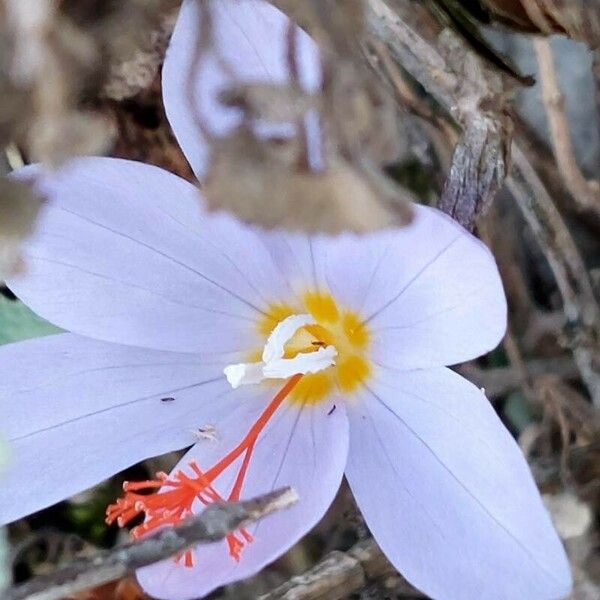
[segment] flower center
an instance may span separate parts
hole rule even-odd
[[[336,350],[331,362],[319,370],[307,371],[289,396],[293,402],[314,404],[325,400],[333,393],[337,392],[347,396],[362,387],[371,374],[371,368],[367,355],[371,337],[369,330],[356,313],[339,307],[331,295],[323,292],[309,291],[302,295],[301,305],[283,304],[273,304],[257,325],[259,333],[267,339],[278,325],[293,316],[307,312],[313,320],[298,328],[284,346],[285,358],[293,358],[301,354],[307,355],[332,347]],[[258,357],[261,353],[254,353],[251,358]]]
[[[311,332],[310,328],[314,328],[317,324],[313,317],[307,313],[300,315],[291,315],[279,322],[270,334],[262,352],[261,360],[256,362],[232,364],[225,368],[224,372],[230,384],[235,388],[241,385],[255,384],[268,379],[283,379],[296,374],[317,373],[335,364],[336,348],[320,339],[319,332]]]

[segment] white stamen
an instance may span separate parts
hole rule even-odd
[[[293,358],[285,360],[285,346],[294,336],[298,330],[307,325],[317,324],[312,316],[307,314],[301,315],[292,315],[280,321],[270,334],[265,345],[262,356],[262,362],[233,364],[225,367],[224,373],[229,383],[234,389],[242,385],[259,383],[268,378],[285,379],[296,374],[316,373],[334,365],[338,350],[333,346],[321,347],[315,352],[299,353]]]
[[[285,344],[293,337],[297,330],[307,325],[316,324],[316,322],[312,316],[308,314],[292,315],[279,322],[269,336],[265,345],[262,356],[262,361],[267,364],[276,359],[283,359],[285,351]]]
[[[224,373],[231,386],[235,389],[241,385],[250,384],[255,384],[260,382],[264,379],[263,370],[263,363],[240,363],[238,364],[233,364],[226,367],[225,366]]]
[[[337,351],[332,345],[325,348],[320,348],[316,352],[306,353],[300,353],[291,359],[276,359],[264,365],[263,372],[266,378],[287,378],[296,374],[300,374],[315,373],[325,369],[334,364]]]

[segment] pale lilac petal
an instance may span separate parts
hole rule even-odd
[[[236,109],[224,107],[218,100],[219,93],[234,83],[270,83],[285,84],[291,80],[286,56],[287,50],[286,34],[289,20],[283,13],[264,0],[212,0],[204,3],[212,15],[212,27],[215,44],[198,59],[198,49],[203,43],[200,37],[201,18],[200,5],[196,0],[184,0],[168,50],[163,70],[163,97],[168,118],[179,143],[198,178],[203,179],[207,169],[209,149],[198,120],[213,134],[224,135],[241,123],[241,113]],[[320,83],[320,69],[316,45],[305,32],[297,28],[297,54],[300,80],[307,91],[314,91]]]
[[[494,412],[484,395],[474,386],[450,370],[441,369],[382,374],[355,404],[350,405],[350,452],[346,475],[368,525],[382,549],[397,569],[414,585],[437,600],[478,600],[482,598],[496,598],[506,600],[554,600],[567,596],[571,584],[568,563],[560,541],[543,506],[523,455]]]
[[[392,368],[407,369],[456,364],[486,353],[497,345],[505,332],[506,322],[506,302],[497,267],[489,250],[479,241],[440,211],[416,205],[414,223],[400,230],[383,232],[364,237],[348,236],[327,245],[327,283],[339,302],[359,312],[372,332],[372,357],[375,362]]]
[[[198,189],[166,171],[140,163],[110,158],[87,158],[76,161],[59,173],[42,175],[36,167],[23,169],[16,175],[24,179],[38,174],[38,186],[50,200],[43,210],[35,235],[24,248],[25,273],[8,282],[16,294],[37,313],[62,328],[96,339],[164,350],[210,354],[251,349],[263,341],[256,338],[256,323],[269,303],[288,296],[290,292],[284,279],[255,233],[227,215],[208,215],[204,210]]]
[[[186,568],[170,560],[138,571],[138,579],[145,590],[154,597],[172,600],[185,600],[203,596],[218,586],[251,576],[282,554],[294,544],[318,522],[332,501],[340,484],[347,456],[348,424],[344,405],[338,402],[335,410],[329,414],[333,405],[329,402],[318,406],[300,408],[292,405],[283,405],[275,415],[257,445],[241,497],[245,499],[285,486],[291,486],[299,493],[300,501],[289,510],[275,514],[248,528],[255,540],[243,550],[240,562],[236,563],[229,557],[226,542],[221,542],[207,546],[200,546],[194,550],[195,567]],[[238,443],[265,406],[266,397],[263,389],[263,393],[252,401],[240,406],[228,419],[216,425],[218,441],[202,440],[183,459],[181,466],[185,467],[190,460],[195,460],[201,468],[208,468]],[[219,480],[216,487],[222,495],[226,495],[236,474],[232,471]]]
[[[235,401],[230,387],[222,375],[222,364],[208,364],[195,355],[141,349],[100,342],[70,334],[60,334],[0,347],[0,437],[8,442],[10,454],[8,469],[2,475],[0,490],[0,523],[8,522],[50,505],[85,489],[140,460],[193,444],[197,439],[195,430],[231,408]]]
[[[297,233],[275,231],[273,232],[264,232],[261,237],[281,275],[297,298],[301,298],[305,292],[319,290],[324,292],[328,291],[326,260],[328,249],[336,247],[339,239],[334,237],[318,235],[313,236]]]

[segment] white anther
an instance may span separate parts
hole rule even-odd
[[[265,345],[262,356],[262,361],[267,364],[274,360],[283,358],[285,351],[285,344],[290,341],[298,330],[307,325],[317,324],[312,316],[308,314],[301,315],[291,315],[278,323],[269,336]]]
[[[230,385],[235,389],[241,385],[250,384],[255,384],[260,382],[264,379],[263,370],[263,363],[240,363],[238,364],[233,364],[226,367],[225,366],[224,373]]]
[[[276,359],[266,364],[263,369],[264,376],[268,378],[287,378],[296,374],[315,373],[325,369],[334,364],[337,351],[332,345],[325,348],[319,348],[316,352],[306,353],[300,353],[291,359]]]
[[[307,325],[317,324],[312,316],[307,314],[301,315],[292,315],[278,323],[269,336],[262,353],[262,362],[233,364],[225,367],[224,372],[227,380],[234,389],[242,385],[259,383],[265,379],[285,379],[296,374],[303,374],[319,372],[335,364],[335,358],[338,352],[334,346],[321,347],[315,352],[299,353],[293,358],[285,360],[285,346],[294,336],[298,330]]]

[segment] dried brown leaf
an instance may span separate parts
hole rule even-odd
[[[4,63],[5,74],[10,80],[16,96],[24,95],[28,97],[26,109],[17,122],[13,123],[9,134],[25,146],[32,158],[49,164],[58,165],[70,156],[105,150],[108,142],[107,129],[94,116],[80,110],[78,104],[89,78],[98,66],[99,54],[94,40],[60,13],[56,3],[46,3],[33,0],[2,0],[6,19],[5,41],[9,50]]]
[[[380,166],[389,164],[395,161],[401,153],[399,120],[400,116],[397,104],[388,91],[374,75],[358,69],[353,63],[341,61],[326,90],[324,115],[329,128],[329,132],[344,156],[350,156],[354,159],[365,158]]]
[[[224,139],[210,139],[212,150],[211,162],[203,187],[210,207],[215,210],[229,210],[244,221],[270,228],[281,227],[297,231],[335,233],[346,231],[363,232],[405,224],[411,219],[410,194],[387,179],[380,167],[395,161],[400,152],[397,106],[381,82],[369,71],[359,43],[364,26],[364,3],[360,0],[337,3],[332,0],[313,0],[295,4],[285,1],[274,3],[287,11],[310,32],[321,48],[323,82],[318,95],[310,96],[303,91],[297,81],[298,65],[294,64],[292,47],[288,45],[289,70],[292,84],[283,86],[235,82],[219,96],[222,102],[240,109],[245,117],[239,130]],[[296,138],[282,140],[260,139],[251,133],[255,122],[296,126]]]
[[[230,137],[217,141],[214,146],[211,166],[203,188],[210,208],[214,210],[228,210],[244,221],[270,228],[280,227],[308,232],[338,233],[347,230],[361,233],[403,224],[410,218],[408,205],[400,200],[397,207],[393,207],[381,192],[381,186],[372,182],[349,164],[340,160],[324,171],[316,173],[292,167],[296,149],[292,143],[289,147],[260,142],[245,130],[240,130]]]
[[[242,110],[249,118],[271,122],[281,122],[285,123],[296,122],[303,117],[309,110],[317,108],[320,104],[319,99],[306,93],[299,86],[286,86],[271,84],[240,84],[233,85],[222,91],[219,97],[219,101],[226,106],[236,107]]]
[[[364,37],[365,23],[365,3],[361,0],[348,0],[341,3],[334,0],[311,0],[307,2],[297,2],[293,0],[275,0],[274,4],[303,26],[321,46],[324,78],[321,100],[319,104],[322,119],[330,141],[330,150],[354,162],[366,159],[380,166],[393,162],[400,155],[400,147],[397,105],[389,92],[382,83],[372,72],[363,54],[361,43]]]
[[[20,247],[22,242],[32,233],[36,218],[41,205],[41,200],[34,196],[29,186],[25,184],[2,178],[0,182],[0,280],[16,273],[21,266],[20,255]]]
[[[145,27],[136,27],[137,35],[126,35],[129,45],[119,50],[107,46],[109,69],[101,94],[109,99],[120,100],[130,98],[151,86],[161,66],[168,43],[175,24],[179,9],[180,0],[170,0],[159,5],[155,11],[143,13]],[[131,28],[139,18],[132,15],[129,22]],[[106,36],[110,40],[109,27]],[[139,35],[139,31],[143,31],[144,35]],[[144,9],[141,4],[140,10]]]
[[[107,2],[103,0],[58,0],[54,2],[41,2],[37,0],[0,0],[0,145],[15,141],[30,159],[57,166],[74,155],[103,153],[112,144],[114,131],[102,117],[89,110],[95,99],[104,92],[104,97],[127,98],[151,85],[158,71],[173,26],[180,0],[124,0],[120,2]]]

